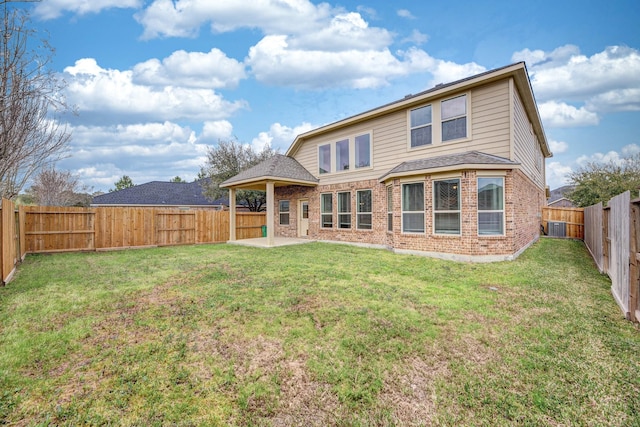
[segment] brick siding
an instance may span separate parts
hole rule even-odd
[[[477,229],[477,171],[465,171],[461,173],[461,235],[437,235],[433,233],[433,181],[431,176],[418,177],[413,182],[423,182],[425,199],[425,233],[413,234],[402,233],[401,182],[397,179],[390,183],[393,187],[393,232],[387,232],[387,185],[376,180],[369,180],[327,185],[320,185],[315,188],[299,186],[277,187],[275,191],[275,236],[298,237],[298,219],[299,199],[309,199],[309,239],[324,240],[385,246],[392,249],[470,256],[513,256],[539,238],[540,211],[544,203],[544,190],[540,189],[519,170],[507,171],[504,177],[505,189],[504,205],[505,231],[504,236],[479,236]],[[356,190],[372,190],[372,230],[357,230]],[[351,229],[337,229],[337,192],[351,192]],[[331,193],[333,197],[333,229],[320,228],[320,195],[324,193]],[[279,225],[279,215],[278,208],[280,200],[290,200],[290,222],[288,226]]]

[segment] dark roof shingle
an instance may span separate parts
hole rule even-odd
[[[300,181],[312,183],[316,184],[319,180],[308,171],[295,159],[281,154],[275,154],[274,156],[246,170],[241,172],[237,175],[224,181],[221,185],[223,187],[246,181],[257,180],[267,177],[279,178],[287,180]]]
[[[202,180],[188,183],[165,182],[155,181],[147,183],[93,197],[93,205],[139,205],[174,206],[178,205],[183,206],[199,206],[228,205],[228,199],[220,199],[213,201],[209,200],[203,195]]]
[[[467,152],[420,159],[403,162],[392,169],[381,177],[380,180],[384,180],[387,176],[408,173],[418,171],[463,165],[467,164],[474,165],[493,165],[501,167],[512,167],[520,164],[505,158],[476,151]]]

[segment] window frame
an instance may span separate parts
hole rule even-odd
[[[321,200],[320,205],[320,225],[321,229],[334,229],[333,210],[333,193],[329,192],[327,193],[321,193],[320,198]],[[331,203],[331,208],[327,213],[326,209],[325,202],[325,196],[329,196]],[[330,219],[330,227],[325,226],[325,218],[328,216]]]
[[[401,188],[401,210],[402,214],[401,225],[401,229],[403,234],[426,234],[426,218],[425,211],[426,213],[425,192],[425,183],[422,181],[417,182],[406,182],[402,183]],[[405,210],[405,194],[404,188],[409,185],[422,185],[422,210],[418,210],[414,211]],[[422,215],[422,231],[407,231],[405,228],[405,214],[418,214]]]
[[[365,189],[361,190],[356,190],[356,228],[359,230],[373,230],[373,191],[370,189]],[[362,211],[360,210],[362,203],[360,199],[360,195],[365,193],[369,193],[369,211]],[[362,226],[361,218],[365,217],[365,219],[368,215],[369,220],[368,225]]]
[[[410,149],[416,149],[433,146],[434,144],[434,134],[433,130],[434,120],[434,111],[433,104],[427,104],[417,107],[409,109],[408,113],[409,131],[409,141],[408,141]],[[429,123],[422,124],[414,126],[412,116],[412,112],[422,109],[429,107],[431,111],[430,110],[431,119]],[[413,145],[413,131],[417,129],[425,128],[430,127],[430,142],[425,144]]]
[[[363,169],[372,167],[372,132],[367,132],[363,133],[357,134],[353,136],[354,153],[354,169]],[[368,164],[361,166],[359,166],[358,161],[358,138],[365,137],[363,136],[367,136],[368,150]]]
[[[444,178],[434,179],[432,184],[433,202],[433,213],[432,217],[433,231],[433,235],[456,236],[460,236],[462,233],[462,218],[461,185],[461,177],[450,177],[448,178]],[[439,194],[436,190],[437,183],[445,182],[447,181],[457,181],[457,209],[438,209],[439,204],[438,199]],[[436,219],[439,214],[457,214],[458,218],[458,223],[457,232],[439,231],[437,227],[437,221]]]
[[[290,224],[290,219],[291,205],[289,200],[279,200],[279,225],[285,226],[289,226]],[[286,215],[286,222],[283,222],[283,215]],[[286,210],[283,209],[283,204],[286,203]]]
[[[323,144],[318,145],[318,171],[319,175],[324,175],[332,173],[332,156],[331,143]],[[322,169],[322,161],[325,160],[321,157],[321,153],[324,147],[328,147],[328,170]]]
[[[342,192],[337,192],[337,229],[352,229],[352,221],[351,198],[351,191],[346,191]],[[346,207],[341,200],[341,196],[346,194],[348,195],[348,203],[346,203]],[[349,221],[347,222],[342,221],[343,217],[348,217]],[[349,210],[340,211],[344,207],[345,207]],[[347,226],[343,226],[344,223]]]
[[[349,171],[351,164],[351,152],[350,148],[351,144],[350,138],[346,138],[334,142],[336,155],[335,160],[335,171],[340,172]],[[344,164],[344,160],[342,154],[342,147],[346,147],[346,165]]]
[[[387,232],[393,232],[393,185],[389,185],[386,187],[387,209]]]
[[[440,135],[442,143],[454,141],[467,139],[469,130],[468,121],[468,113],[469,109],[467,93],[463,93],[440,101]],[[464,136],[447,139],[444,138],[444,129],[445,123],[453,122],[463,118],[465,119],[465,132]],[[445,102],[451,101],[464,97],[464,113],[444,118],[443,113],[443,107],[442,107]]]
[[[505,176],[479,176],[476,181],[477,185],[476,191],[477,207],[477,232],[479,237],[486,237],[505,236],[506,227],[505,220]],[[493,180],[498,179],[502,181],[502,192],[500,200],[502,207],[501,209],[480,209],[480,180],[485,179]],[[481,233],[480,228],[480,213],[501,213],[501,233]]]

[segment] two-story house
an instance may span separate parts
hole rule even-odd
[[[305,237],[316,240],[355,243],[387,248],[397,252],[414,253],[459,260],[486,261],[513,259],[539,238],[541,208],[546,204],[545,159],[551,156],[524,62],[518,63],[450,83],[438,85],[428,90],[299,135],[284,155],[279,155],[224,182],[222,186],[231,189],[230,200],[234,200],[235,189],[253,188],[267,190],[267,241],[272,242],[274,237]],[[230,240],[235,240],[233,219]]]

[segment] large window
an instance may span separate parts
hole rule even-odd
[[[330,143],[325,145],[319,146],[318,156],[319,168],[319,174],[331,173],[331,147]]]
[[[478,178],[478,235],[504,235],[504,178],[492,177],[494,178]]]
[[[442,141],[446,141],[463,138],[467,136],[466,100],[466,94],[455,98],[442,101],[441,106],[442,132]]]
[[[279,201],[279,219],[280,225],[289,225],[290,221],[290,202],[287,200],[283,200]]]
[[[434,232],[437,234],[460,234],[460,179],[448,179],[442,180],[434,181]]]
[[[387,192],[387,230],[391,232],[393,231],[393,186],[391,185],[386,188]]]
[[[342,192],[337,194],[338,198],[338,228],[351,228],[351,192]]]
[[[415,147],[432,144],[432,109],[431,104],[417,109],[411,110],[410,115],[411,141],[411,147]]]
[[[349,141],[350,140],[347,139],[336,142],[336,171],[341,171],[349,169]]]
[[[332,193],[325,193],[321,195],[321,228],[333,228],[333,204]]]
[[[406,233],[424,233],[425,229],[424,210],[424,183],[411,183],[402,185],[402,230]]]
[[[359,229],[372,230],[372,190],[361,190],[357,192],[357,228]]]
[[[371,165],[371,153],[370,134],[363,134],[355,137],[355,168],[359,168],[368,167]]]

